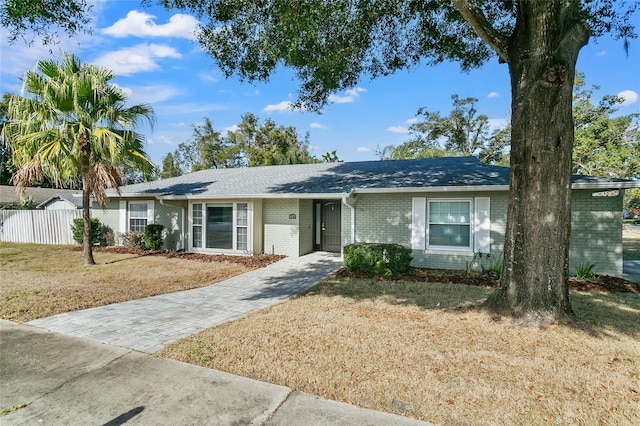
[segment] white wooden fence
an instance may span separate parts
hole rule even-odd
[[[71,227],[74,219],[82,217],[82,210],[0,210],[0,242],[34,243],[41,244],[75,244],[72,235]]]

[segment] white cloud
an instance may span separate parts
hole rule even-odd
[[[330,102],[337,103],[350,103],[355,101],[355,99],[359,97],[361,93],[366,92],[366,89],[359,87],[355,88],[346,90],[344,96],[330,95],[328,99]]]
[[[417,123],[419,122],[418,118],[414,117],[415,118],[411,118],[405,121],[405,123],[410,125],[413,124]]]
[[[159,25],[154,22],[155,16],[142,12],[132,10],[127,14],[126,18],[119,20],[109,27],[103,29],[102,33],[118,38],[130,36],[145,37],[145,36],[158,37],[177,37],[190,39],[194,40],[196,31],[199,24],[195,18],[189,15],[181,14],[175,14],[169,19],[168,23]]]
[[[394,133],[399,133],[404,134],[408,133],[408,129],[406,127],[402,126],[392,126],[388,128],[387,127],[387,131]]]
[[[233,125],[225,128],[224,128],[222,132],[223,136],[225,136],[230,132],[236,132],[239,128],[240,127],[236,124]]]
[[[500,129],[507,127],[510,123],[510,119],[506,118],[503,118],[499,119],[489,119],[488,122],[489,127],[491,130]]]
[[[357,150],[358,152],[363,153],[371,152],[371,149],[367,147],[358,147]]]
[[[316,122],[312,122],[310,125],[310,128],[317,129],[326,129],[327,127],[327,126]]]
[[[281,101],[280,103],[276,104],[270,104],[264,107],[263,110],[265,112],[272,112],[274,111],[281,112],[293,109],[292,104],[290,101]]]
[[[173,98],[182,93],[182,90],[174,86],[157,84],[153,85],[135,87],[131,89],[132,93],[129,97],[129,101],[134,104],[143,103],[147,103],[152,104],[162,102]]]
[[[605,56],[606,55],[606,51],[600,51],[596,53],[596,56],[601,57]]]
[[[498,98],[502,96],[497,92],[493,91],[487,95],[487,97],[492,99],[494,98]]]
[[[629,90],[625,90],[618,93],[617,96],[624,99],[624,100],[621,104],[622,106],[626,106],[634,104],[638,101],[638,97],[639,95],[635,91]]]
[[[220,79],[219,80],[219,76],[215,73],[211,73],[201,72],[197,74],[201,80],[213,83],[218,83]]]
[[[155,60],[165,58],[171,58],[178,59],[182,57],[180,53],[170,46],[157,44],[139,44],[135,46],[108,53],[92,61],[93,64],[107,68],[111,70],[117,75],[129,75],[141,72],[147,72],[156,70],[161,68]]]

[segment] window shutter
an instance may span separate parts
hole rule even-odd
[[[411,248],[415,250],[424,250],[426,246],[426,230],[425,226],[426,220],[426,198],[422,197],[412,198],[412,216],[411,239]]]
[[[119,232],[122,233],[126,233],[128,229],[127,218],[127,202],[125,201],[120,201],[119,204]]]
[[[153,224],[154,222],[155,215],[154,208],[155,203],[153,200],[147,202],[147,224]]]
[[[475,212],[474,235],[474,251],[485,253],[489,253],[491,249],[490,230],[490,197],[477,197],[475,200]]]

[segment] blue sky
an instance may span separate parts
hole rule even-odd
[[[92,33],[62,40],[50,53],[49,48],[34,44],[30,48],[21,43],[9,47],[4,30],[0,47],[0,92],[20,93],[21,76],[39,60],[60,56],[62,51],[75,53],[82,61],[110,68],[117,76],[114,82],[126,91],[131,103],[150,102],[156,113],[157,122],[153,129],[140,128],[147,138],[147,152],[157,165],[162,157],[190,138],[193,125],[202,123],[205,116],[211,119],[215,128],[223,132],[234,128],[244,113],[252,112],[262,119],[271,118],[278,124],[295,126],[301,135],[309,131],[312,154],[319,157],[325,152],[336,150],[340,159],[347,161],[375,160],[375,148],[398,144],[408,139],[407,130],[419,106],[446,114],[450,111],[452,93],[478,98],[478,111],[498,123],[508,120],[510,108],[510,92],[507,66],[494,59],[483,67],[466,74],[460,72],[457,63],[447,63],[434,67],[421,67],[376,80],[363,79],[356,87],[335,95],[322,114],[289,110],[288,105],[296,99],[297,83],[291,70],[281,69],[265,84],[240,83],[236,78],[225,79],[223,74],[192,39],[198,23],[194,17],[156,7],[143,8],[138,0],[96,1],[93,11]],[[621,41],[603,38],[591,41],[581,52],[577,69],[586,74],[588,85],[597,84],[602,88],[596,95],[621,94],[626,100],[619,113],[640,112],[640,40],[633,40],[627,57]]]

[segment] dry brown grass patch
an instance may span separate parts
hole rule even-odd
[[[205,263],[182,259],[106,252],[98,252],[94,254],[97,265],[88,267],[83,265],[82,252],[67,246],[51,246],[1,243],[0,248],[0,318],[19,322],[24,322],[64,312],[93,307],[204,286],[246,272],[251,269],[243,265],[217,262]]]
[[[327,280],[304,295],[253,314],[243,319],[211,329],[167,347],[159,355],[291,387],[297,390],[370,408],[392,412],[442,424],[640,424],[640,296],[636,294],[572,293],[572,300],[579,319],[574,327],[557,325],[544,330],[512,326],[510,321],[489,317],[467,307],[484,299],[492,290],[475,286],[376,281],[342,277]]]

